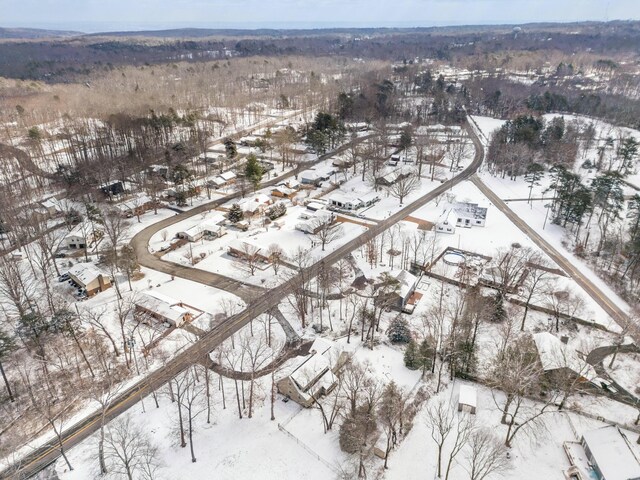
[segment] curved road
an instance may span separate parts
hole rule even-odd
[[[287,281],[250,302],[245,310],[225,320],[204,335],[197,341],[174,356],[161,368],[155,371],[117,396],[108,410],[106,417],[108,421],[123,413],[132,406],[194,363],[202,360],[227,338],[247,324],[253,319],[278,305],[293,289],[300,281],[301,275],[311,278],[317,275],[320,269],[335,263],[394,225],[419,208],[425,205],[454,186],[471,177],[481,164],[484,156],[484,149],[472,129],[466,126],[475,146],[475,157],[469,166],[458,175],[440,185],[433,190],[329,254],[320,261],[299,273]],[[132,242],[138,253],[140,263],[147,267],[170,273],[177,264],[165,262],[148,252],[148,241],[154,233],[165,227],[212,208],[218,204],[237,197],[237,195],[230,195],[187,212],[164,220],[144,229],[134,237]],[[36,450],[24,459],[21,464],[0,473],[0,478],[28,478],[54,462],[60,455],[59,448],[55,442],[49,442]],[[100,415],[96,413],[66,430],[63,435],[65,449],[69,449],[88,437],[100,428]],[[231,281],[225,277],[215,276],[209,272],[202,271],[202,278],[197,270],[179,265],[174,274],[184,275],[191,280],[201,281],[220,287],[216,282]],[[233,284],[228,284],[229,288],[235,288]]]

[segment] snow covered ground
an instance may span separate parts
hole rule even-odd
[[[619,353],[616,357],[612,367],[609,367],[612,358],[611,356],[604,359],[603,364],[613,379],[621,386],[629,392],[636,395],[640,395],[640,354],[634,353]]]

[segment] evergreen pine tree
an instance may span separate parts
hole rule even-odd
[[[506,312],[504,304],[504,296],[499,292],[495,294],[494,303],[494,310],[492,316],[492,321],[496,323],[502,323],[506,318]]]
[[[244,214],[239,204],[235,203],[231,207],[228,213],[227,217],[230,222],[235,223],[239,222],[240,221],[244,218]]]
[[[428,340],[426,338],[422,340],[419,346],[417,353],[418,366],[422,368],[423,376],[427,370],[431,368],[432,364],[433,350],[429,344]]]
[[[411,338],[411,334],[409,326],[406,320],[405,320],[400,316],[396,316],[391,322],[387,333],[389,340],[393,343],[406,343],[410,342]]]
[[[258,161],[257,157],[253,154],[250,154],[247,158],[247,160],[244,171],[246,179],[250,181],[254,187],[254,190],[257,189],[264,173],[264,169],[263,168]]]
[[[404,362],[406,367],[412,370],[417,370],[420,366],[418,363],[417,352],[417,344],[412,338],[408,344],[404,356]]]

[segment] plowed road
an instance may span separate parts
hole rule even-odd
[[[140,400],[213,350],[228,337],[239,330],[254,318],[276,306],[292,291],[294,286],[300,282],[300,275],[305,274],[307,279],[315,276],[321,268],[331,265],[346,256],[452,187],[474,175],[483,160],[484,150],[480,142],[471,129],[467,128],[475,146],[475,157],[470,165],[458,175],[440,185],[433,190],[329,254],[322,260],[299,273],[291,279],[249,303],[244,311],[225,320],[194,343],[176,355],[161,369],[151,373],[143,380],[133,385],[118,396],[108,410],[107,420],[117,417]],[[148,243],[153,234],[170,225],[189,217],[210,209],[235,197],[232,195],[227,197],[159,222],[141,231],[132,241],[137,253],[141,265],[212,286],[222,286],[228,288],[242,288],[232,280],[202,271],[191,269],[164,261],[148,252]],[[56,460],[59,455],[59,446],[51,441],[27,456],[17,468],[2,473],[0,478],[28,478]],[[94,414],[66,430],[63,435],[65,449],[71,448],[98,430],[100,426],[100,414]],[[565,268],[561,255],[559,264]],[[232,282],[224,285],[219,285],[223,282]]]

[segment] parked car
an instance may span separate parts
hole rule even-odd
[[[62,283],[63,282],[67,281],[71,278],[70,277],[68,273],[64,273],[58,277],[58,282]]]
[[[55,254],[55,258],[64,258],[68,255],[66,253],[62,252],[58,252]]]

